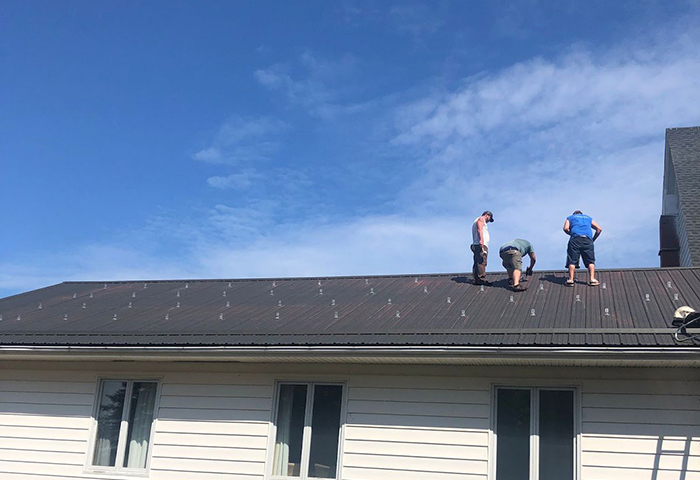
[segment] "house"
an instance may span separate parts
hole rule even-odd
[[[700,266],[700,127],[666,129],[662,213],[660,220],[660,254],[662,267],[687,266]]]
[[[246,480],[330,478],[352,480],[564,480],[699,480],[700,472],[700,331],[672,327],[674,310],[684,305],[700,309],[700,266],[695,267],[599,270],[600,287],[588,287],[581,277],[573,288],[564,286],[564,271],[536,271],[526,293],[511,292],[504,274],[489,274],[493,287],[474,286],[459,274],[313,278],[94,282],[67,282],[0,300],[0,476],[3,480],[62,479]]]

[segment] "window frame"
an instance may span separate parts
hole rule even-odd
[[[530,438],[529,480],[539,480],[539,436],[540,420],[539,411],[540,399],[539,392],[544,391],[573,391],[573,427],[574,431],[573,442],[573,480],[581,480],[581,437],[582,428],[581,407],[581,391],[580,386],[548,384],[544,385],[520,384],[500,384],[492,385],[490,398],[492,399],[490,430],[488,480],[497,480],[496,464],[497,460],[497,417],[498,401],[497,396],[499,390],[528,390],[530,394]]]
[[[162,382],[160,378],[151,377],[119,376],[110,376],[97,378],[91,422],[90,434],[84,467],[84,471],[91,474],[120,475],[147,477],[150,471],[154,439],[160,399]],[[129,468],[123,466],[126,449],[126,440],[128,436],[129,424],[128,420],[131,409],[131,396],[133,392],[133,387],[135,382],[148,382],[156,384],[156,389],[152,422],[149,434],[149,446],[145,468]],[[98,418],[101,398],[105,383],[110,381],[126,382],[125,399],[120,425],[115,462],[115,466],[102,466],[93,464],[95,454],[94,450],[97,439]]]
[[[324,477],[313,477],[308,475],[312,431],[314,394],[316,386],[328,385],[341,387],[341,407],[339,419],[340,425],[338,436],[337,462],[335,476],[330,479],[338,480],[342,478],[342,461],[344,448],[345,428],[347,412],[348,390],[346,381],[340,381],[324,380],[320,381],[308,380],[286,380],[276,380],[274,390],[268,438],[268,450],[266,458],[265,478],[271,480],[324,480]],[[305,408],[300,471],[300,476],[287,476],[273,475],[274,457],[274,452],[277,435],[277,421],[282,385],[307,385],[307,395]]]

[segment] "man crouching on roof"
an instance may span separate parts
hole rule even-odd
[[[522,285],[521,281],[522,271],[522,257],[527,254],[530,258],[530,264],[526,271],[526,275],[532,275],[534,266],[536,262],[536,257],[533,246],[529,241],[522,239],[515,239],[506,243],[500,247],[499,252],[502,262],[508,273],[509,281],[512,285],[513,291],[523,291],[528,290],[526,286]]]

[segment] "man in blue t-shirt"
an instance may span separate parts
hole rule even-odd
[[[589,279],[588,284],[592,286],[596,286],[600,283],[595,277],[595,258],[593,242],[598,238],[603,229],[589,216],[583,214],[580,210],[576,210],[571,216],[567,217],[563,227],[564,232],[571,236],[568,243],[566,265],[568,269],[568,279],[565,281],[567,286],[574,286],[575,269],[579,267],[579,260],[582,256],[584,264],[587,268],[589,273]]]

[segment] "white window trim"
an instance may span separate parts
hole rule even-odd
[[[344,443],[347,412],[348,390],[346,381],[339,381],[325,380],[317,381],[306,379],[301,380],[285,379],[275,382],[268,440],[268,446],[266,458],[265,478],[271,480],[329,480],[318,477],[311,477],[307,475],[310,449],[313,400],[312,388],[318,385],[330,385],[342,387],[342,392],[338,446],[336,476],[331,478],[338,480],[342,478]],[[277,434],[277,419],[281,385],[304,385],[308,386],[306,408],[305,412],[304,433],[302,447],[302,462],[300,466],[300,476],[273,476],[272,471],[273,466],[275,442]]]
[[[91,421],[90,434],[84,467],[84,472],[106,478],[147,477],[150,471],[153,447],[161,393],[161,379],[152,377],[124,376],[111,376],[99,377],[96,382],[93,410]],[[149,448],[145,468],[126,468],[121,466],[125,449],[125,441],[121,441],[126,435],[128,431],[128,417],[130,410],[130,400],[134,382],[149,382],[156,383],[156,394],[155,398],[153,420],[149,437]],[[119,435],[120,442],[118,445],[115,466],[111,467],[92,465],[97,432],[99,408],[103,386],[105,381],[122,381],[127,383],[125,394],[125,402],[126,408],[123,409]]]
[[[491,386],[491,413],[489,451],[488,457],[489,461],[488,476],[489,480],[496,480],[497,442],[496,428],[497,424],[497,391],[503,389],[526,390],[531,391],[530,404],[530,480],[537,480],[539,476],[539,437],[538,433],[539,427],[539,397],[538,392],[547,390],[566,391],[573,391],[574,446],[573,451],[574,459],[574,475],[573,480],[581,480],[581,434],[582,430],[581,407],[581,390],[580,386],[548,384],[538,385],[518,383],[514,384],[499,384]]]

